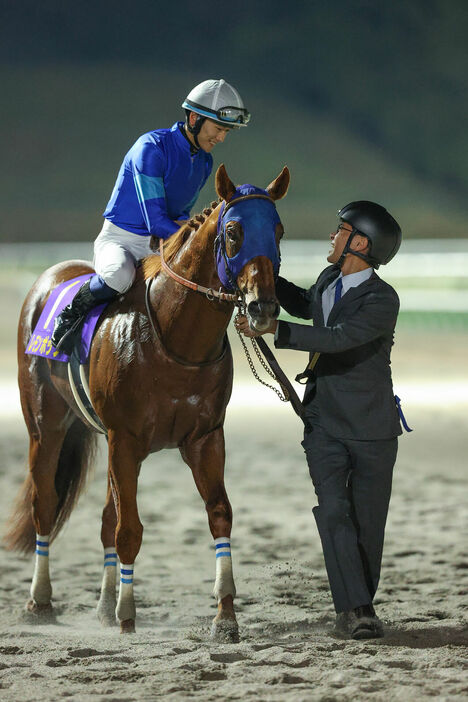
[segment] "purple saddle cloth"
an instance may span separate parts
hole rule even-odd
[[[50,340],[54,327],[55,319],[60,313],[73,299],[80,288],[93,274],[89,273],[64,282],[55,288],[50,295],[27,345],[25,353],[64,362],[69,362],[69,355],[56,350],[52,345]],[[78,346],[78,355],[81,364],[85,363],[88,359],[91,343],[97,322],[102,312],[108,304],[107,300],[93,308],[88,314],[82,328],[81,340]]]

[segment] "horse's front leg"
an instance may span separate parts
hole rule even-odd
[[[110,473],[108,479],[106,502],[103,510],[102,519],[101,540],[104,551],[103,575],[102,580],[100,598],[97,607],[97,615],[99,620],[103,626],[112,626],[116,624],[116,619],[115,612],[117,603],[116,596],[116,585],[117,555],[115,545],[115,535],[117,520],[115,503]]]
[[[225,459],[224,436],[222,428],[219,428],[195,442],[185,444],[181,450],[183,458],[191,468],[197,488],[206,506],[210,530],[215,541],[216,575],[213,593],[218,600],[218,613],[214,619],[211,632],[212,638],[220,641],[238,642],[238,629],[233,602],[236,593],[233,576],[230,539],[232,524],[232,512],[224,484],[224,463]]]
[[[137,504],[137,484],[141,461],[138,442],[136,438],[120,432],[109,432],[108,442],[109,446],[109,470],[114,494],[117,523],[115,534],[116,553],[120,561],[120,585],[116,611],[116,616],[120,623],[122,633],[133,633],[135,629],[135,619],[136,613],[134,601],[133,583],[134,563],[141,546],[143,527],[139,518]]]

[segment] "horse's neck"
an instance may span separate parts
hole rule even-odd
[[[224,337],[232,312],[231,303],[209,301],[205,296],[186,287],[165,276],[158,276],[157,297],[154,301],[155,309],[165,346],[168,350],[190,362],[208,361],[218,357],[222,351]],[[214,241],[216,236],[217,210],[201,226],[197,232],[192,233],[187,241],[169,264],[174,271],[186,279],[208,287],[219,288],[220,283],[216,270],[214,258]]]

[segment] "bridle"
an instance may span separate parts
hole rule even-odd
[[[229,261],[226,250],[225,237],[225,225],[223,221],[224,217],[231,207],[235,206],[240,202],[253,199],[265,199],[274,205],[274,201],[270,196],[260,193],[254,193],[234,198],[227,204],[224,200],[221,206],[217,224],[217,235],[214,244],[214,250],[215,260],[217,257],[218,251],[220,251],[223,261],[225,269],[226,279],[231,287],[239,295],[243,297],[242,293],[239,289],[233,275],[229,265]]]
[[[164,257],[164,249],[163,240],[160,238],[159,248],[161,267],[171,278],[180,284],[204,295],[209,301],[217,300],[224,302],[233,302],[242,312],[245,308],[245,299],[244,295],[238,287],[236,282],[232,278],[225,246],[224,227],[223,218],[231,207],[243,201],[253,199],[265,199],[273,203],[273,199],[267,195],[256,193],[235,198],[228,202],[222,202],[217,225],[217,234],[214,245],[215,257],[218,249],[220,247],[226,269],[226,274],[235,292],[233,293],[224,292],[221,288],[217,290],[203,286],[187,279],[174,272],[167,263]]]

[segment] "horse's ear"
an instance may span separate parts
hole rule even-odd
[[[227,202],[232,198],[235,192],[235,186],[228,176],[225,166],[222,163],[217,170],[215,178],[215,185],[216,191],[219,197]]]
[[[273,182],[269,184],[266,190],[269,194],[272,199],[276,201],[282,198],[286,195],[289,186],[290,180],[290,171],[286,165],[281,172]]]

